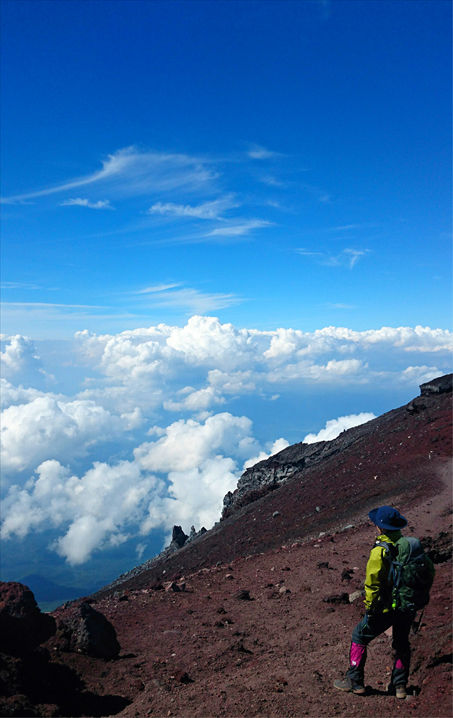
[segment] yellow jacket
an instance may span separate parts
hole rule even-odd
[[[380,546],[376,546],[371,549],[369,560],[367,561],[365,584],[365,607],[368,612],[381,612],[385,613],[391,611],[392,597],[392,587],[388,577],[390,566],[389,562],[385,556],[385,549]],[[382,541],[392,544],[396,544],[397,540],[401,537],[401,531],[397,530],[383,533],[377,537],[376,542]]]

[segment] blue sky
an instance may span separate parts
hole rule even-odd
[[[93,329],[125,329],[165,317],[177,322],[195,312],[212,313],[240,323],[269,329],[277,325],[312,329],[333,323],[360,329],[389,325],[424,324],[448,327],[450,319],[450,4],[446,2],[125,2],[5,2],[3,6],[3,197],[12,198],[3,208],[3,272],[6,331],[57,337],[72,332],[79,321]],[[170,289],[142,295],[143,289],[170,285]]]
[[[12,557],[28,556],[38,536],[47,553],[40,570],[61,577],[65,570],[99,572],[98,557],[109,555],[116,572],[120,553],[123,568],[160,547],[172,524],[212,523],[245,463],[323,430],[339,431],[413,398],[420,382],[451,369],[451,4],[443,0],[386,1],[146,2],[3,1],[2,10],[2,308],[5,451],[5,538],[10,549],[6,575],[20,579]],[[68,584],[81,578],[65,573]]]

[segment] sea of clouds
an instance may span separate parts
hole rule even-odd
[[[422,327],[384,328],[359,332],[331,326],[312,332],[281,328],[272,331],[238,328],[212,317],[192,316],[184,326],[157,325],[110,335],[81,331],[65,345],[61,367],[64,383],[51,361],[52,346],[20,336],[2,337],[2,537],[10,547],[22,539],[50,529],[55,533],[50,549],[73,566],[79,566],[96,554],[134,540],[138,557],[142,555],[147,537],[158,530],[168,535],[174,524],[209,528],[220,516],[224,494],[234,489],[243,469],[296,441],[332,440],[343,430],[372,419],[383,395],[388,410],[415,396],[420,383],[450,371],[453,335],[445,330]],[[337,396],[338,413],[323,416],[305,435],[285,437],[272,417],[283,413],[290,400],[301,406],[315,394],[322,409],[323,397]],[[340,398],[361,394],[373,404],[368,410],[344,414]],[[61,390],[71,373],[74,377],[74,391]],[[333,406],[326,399],[325,412]]]

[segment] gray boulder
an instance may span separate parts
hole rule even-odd
[[[76,652],[95,657],[107,659],[116,658],[121,650],[114,627],[103,614],[93,608],[87,601],[78,605],[72,606],[63,613],[56,616],[57,624],[56,644],[62,651]]]

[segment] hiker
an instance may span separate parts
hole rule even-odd
[[[402,537],[401,529],[407,525],[407,520],[394,507],[382,506],[372,510],[368,515],[375,526],[378,534],[375,545],[371,550],[366,569],[365,590],[365,615],[353,630],[349,659],[350,664],[344,680],[336,680],[333,685],[338,689],[360,695],[364,695],[366,691],[364,684],[364,670],[367,654],[367,645],[378,636],[391,627],[393,636],[392,646],[394,655],[393,669],[388,690],[398,698],[406,698],[406,687],[408,680],[410,657],[409,632],[415,617],[416,610],[427,603],[434,574],[433,564],[425,555],[418,539]],[[412,587],[403,589],[401,580],[401,597],[395,593],[395,580],[392,568],[406,565],[415,558],[422,567],[423,583],[418,576],[411,578]]]

